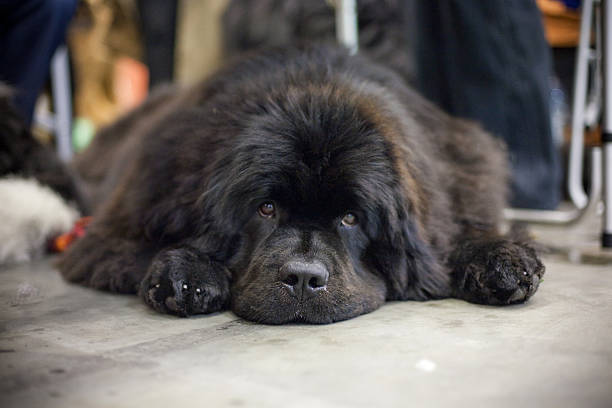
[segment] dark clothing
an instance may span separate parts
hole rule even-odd
[[[551,132],[549,100],[552,69],[550,50],[544,36],[540,12],[533,0],[489,0],[483,1],[443,0],[443,1],[416,1],[418,79],[421,92],[451,114],[477,120],[488,130],[508,144],[513,175],[511,204],[516,207],[546,209],[556,208],[560,200],[560,181],[561,175],[558,150],[554,145]]]
[[[177,0],[138,0],[138,5],[145,48],[145,57],[146,63],[149,69],[150,83],[150,89],[160,84],[173,81],[174,70],[175,34],[176,28],[177,6]]]
[[[69,22],[76,8],[77,0],[0,0],[0,81],[4,81],[16,89],[15,105],[27,123],[31,123],[37,97],[49,75],[49,66],[52,55],[65,38],[65,33]]]

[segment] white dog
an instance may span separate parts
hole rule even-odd
[[[59,195],[49,188],[40,184],[34,179],[28,179],[13,177],[0,178],[0,265],[29,261],[43,255],[49,240],[54,237],[69,230],[79,216],[78,211],[67,204]]]

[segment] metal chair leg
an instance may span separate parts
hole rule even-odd
[[[568,211],[547,211],[508,209],[504,213],[508,220],[525,221],[534,223],[567,225],[579,222],[585,215],[594,212],[602,197],[605,208],[601,243],[604,248],[612,247],[612,66],[609,59],[612,55],[612,8],[607,0],[585,0],[582,5],[581,30],[576,64],[574,96],[572,111],[572,128],[570,150],[568,180],[568,191],[576,209]],[[582,181],[582,173],[584,146],[584,138],[583,134],[586,121],[594,122],[600,111],[599,103],[603,103],[602,120],[602,148],[592,148],[591,191],[587,198]],[[590,105],[587,110],[588,66],[592,51],[590,45],[593,19],[596,14],[597,31],[595,57],[598,66],[595,75],[601,74],[604,89],[600,102],[599,78],[593,78],[594,87]],[[601,6],[595,14],[595,5]],[[585,110],[590,114],[588,119]]]
[[[602,127],[602,138],[604,161],[603,171],[604,187],[604,193],[603,198],[605,211],[604,209],[602,240],[602,247],[612,248],[612,60],[612,6],[609,0],[602,0],[602,14],[601,12],[603,31],[602,63],[603,79],[603,104]]]
[[[356,0],[335,0],[333,4],[335,8],[336,32],[337,42],[348,48],[351,54],[356,54],[358,50],[358,25],[356,4]]]
[[[539,224],[562,225],[570,225],[578,223],[588,215],[596,213],[601,198],[602,186],[602,152],[600,147],[593,147],[591,151],[591,167],[590,171],[591,181],[591,186],[589,194],[587,198],[587,204],[585,207],[562,211],[551,211],[520,209],[509,208],[504,210],[504,215],[507,220],[514,221],[521,221]]]
[[[68,53],[67,47],[65,45],[58,48],[52,58],[50,70],[53,102],[55,112],[53,126],[55,135],[58,154],[61,160],[66,161],[70,160],[73,154],[71,140],[71,128],[72,116],[70,75]]]
[[[583,171],[584,121],[584,113],[587,99],[588,69],[591,48],[590,44],[591,40],[594,0],[585,0],[582,4],[582,14],[581,18],[579,44],[576,57],[575,70],[574,92],[572,109],[571,130],[571,136],[568,169],[568,192],[571,200],[577,208],[584,208],[587,204],[587,198],[582,181]]]

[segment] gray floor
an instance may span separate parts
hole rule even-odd
[[[275,327],[250,324],[229,313],[182,319],[152,313],[134,297],[101,293],[65,283],[47,261],[0,270],[0,406],[5,407],[180,407],[298,406],[345,407],[402,406],[612,407],[612,266],[576,265],[548,258],[548,272],[538,294],[526,305],[502,308],[478,306],[455,300],[389,303],[374,313],[327,326],[292,325]]]

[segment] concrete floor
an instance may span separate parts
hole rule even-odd
[[[325,326],[294,325],[266,326],[244,322],[229,312],[186,319],[161,315],[149,311],[136,297],[106,294],[65,283],[47,260],[0,270],[0,407],[164,407],[173,406],[246,407],[273,406],[294,407],[475,406],[512,407],[612,407],[612,265],[578,265],[547,258],[548,271],[538,293],[528,304],[503,308],[479,306],[456,300],[389,303],[376,312],[347,321]]]

